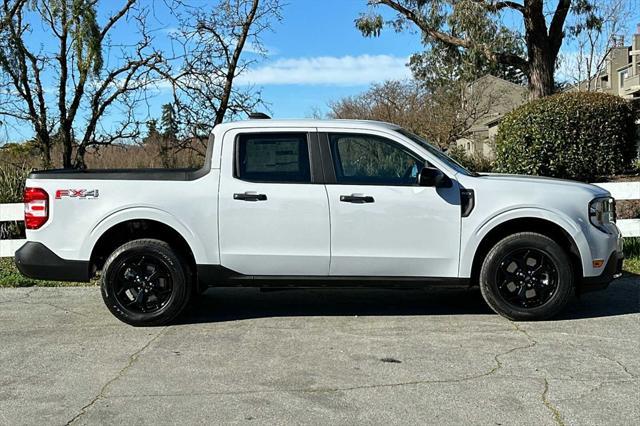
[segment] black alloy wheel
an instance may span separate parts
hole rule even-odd
[[[491,248],[482,262],[479,275],[479,284],[484,299],[495,312],[511,320],[541,320],[550,318],[558,314],[566,305],[573,294],[575,278],[573,265],[568,253],[558,242],[545,235],[532,232],[521,232],[504,237]]]
[[[557,288],[558,282],[558,274],[556,265],[550,257],[542,251],[534,248],[524,248],[512,251],[503,258],[497,271],[497,280],[500,293],[506,302],[520,308],[526,308],[539,307],[550,300]]]
[[[135,326],[147,326],[162,325],[170,322],[183,311],[189,300],[191,289],[189,269],[176,252],[165,242],[153,239],[139,239],[125,243],[114,251],[105,262],[102,275],[101,289],[104,302],[110,311],[120,320]]]
[[[125,309],[138,313],[153,313],[163,308],[170,299],[173,289],[171,275],[168,265],[160,258],[151,254],[143,255],[134,254],[123,258],[116,267],[114,291],[116,299]]]

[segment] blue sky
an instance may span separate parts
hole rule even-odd
[[[264,42],[274,53],[246,78],[262,83],[264,97],[275,117],[308,117],[314,107],[324,111],[330,101],[365,90],[373,82],[410,76],[406,65],[409,56],[421,48],[419,34],[384,32],[377,38],[364,38],[354,25],[354,19],[362,12],[367,10],[365,0],[293,0],[284,10],[283,21],[274,28],[274,32],[264,37]],[[279,79],[268,73],[270,65],[281,71]],[[287,78],[298,82],[294,84],[286,84]]]
[[[411,54],[421,48],[419,35],[406,32],[397,34],[392,31],[384,31],[379,38],[366,38],[355,28],[354,21],[361,12],[367,11],[366,0],[284,0],[283,21],[274,23],[273,31],[262,34],[262,42],[269,52],[267,58],[261,58],[248,73],[237,80],[237,85],[252,85],[262,90],[262,96],[270,114],[275,118],[299,118],[310,117],[315,110],[326,113],[328,103],[345,96],[363,92],[372,82],[411,77],[406,65]],[[156,17],[158,24],[172,26],[173,20],[169,12],[161,6],[156,6]],[[257,56],[249,50],[243,53],[248,60]]]

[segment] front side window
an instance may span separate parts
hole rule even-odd
[[[391,185],[417,185],[417,177],[424,165],[424,161],[398,143],[378,136],[359,134],[330,134],[329,138],[336,175],[337,183],[346,184]]]
[[[310,173],[309,153],[306,133],[263,133],[261,134],[243,134],[238,137],[236,148],[236,177],[243,180],[258,182],[287,183],[307,183],[311,182]]]
[[[449,167],[455,170],[455,172],[468,176],[478,176],[480,175],[465,168],[450,157],[423,139],[412,133],[399,127],[396,131],[414,142],[443,162]]]

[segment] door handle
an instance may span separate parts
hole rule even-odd
[[[233,196],[234,200],[251,201],[263,201],[267,200],[267,198],[266,194],[259,194],[255,192],[246,191],[248,192],[240,193],[234,193]]]
[[[373,203],[375,199],[371,196],[367,196],[360,194],[353,194],[349,195],[341,195],[340,198],[341,203],[342,202],[359,203]]]

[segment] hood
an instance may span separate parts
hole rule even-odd
[[[491,182],[496,182],[531,185],[548,185],[550,190],[567,189],[581,190],[589,192],[595,196],[607,196],[611,194],[608,191],[598,186],[577,181],[539,176],[519,175],[492,173],[483,173],[476,178]]]

